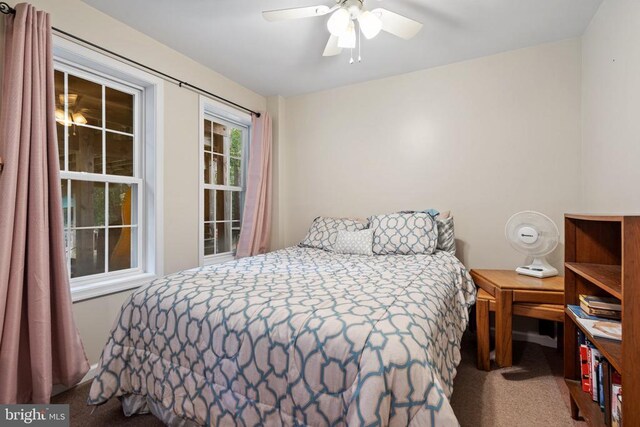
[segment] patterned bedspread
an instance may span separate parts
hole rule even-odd
[[[475,300],[475,287],[465,267],[454,256],[442,251],[430,256],[376,256],[340,255],[316,249],[295,247],[220,265],[183,271],[157,280],[133,293],[121,310],[101,357],[99,373],[92,384],[88,404],[100,404],[115,396],[139,395],[150,403],[187,420],[206,425],[287,426],[302,425],[371,426],[376,425],[449,426],[458,424],[448,400],[460,358],[460,339],[468,321],[468,308]]]

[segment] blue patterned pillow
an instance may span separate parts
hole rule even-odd
[[[374,216],[369,219],[374,234],[373,245],[373,253],[379,255],[398,254],[402,255],[431,254],[435,251],[438,239],[437,228],[436,222],[431,215],[423,212],[415,212],[413,213],[399,213]]]
[[[344,218],[317,217],[314,220],[305,238],[301,243],[301,246],[316,248],[332,251],[339,231],[359,231],[367,228],[368,224],[357,220]]]
[[[373,255],[372,247],[373,243],[373,229],[365,229],[360,231],[338,231],[337,238],[334,247],[334,252],[341,254]]]
[[[446,218],[436,218],[437,227],[438,231],[438,238],[437,249],[442,251],[446,251],[454,255],[456,251],[455,239],[454,230],[454,223],[453,218],[454,217],[450,216]]]

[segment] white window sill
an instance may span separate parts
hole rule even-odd
[[[223,253],[222,254],[212,255],[204,257],[203,262],[203,266],[214,265],[219,264],[235,260],[235,254],[231,252]]]
[[[71,289],[72,302],[77,302],[116,293],[121,292],[139,287],[149,283],[158,277],[154,274],[150,273],[142,273],[140,274],[103,280],[99,282],[90,283],[73,286]]]

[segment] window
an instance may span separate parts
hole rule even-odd
[[[81,71],[59,66],[55,72],[57,136],[59,149],[67,261],[71,279],[93,276],[108,275],[115,272],[140,272],[142,251],[138,250],[142,238],[142,205],[144,189],[139,151],[140,91]]]
[[[243,124],[234,122],[212,114],[205,113],[203,121],[202,156],[203,167],[202,180],[202,207],[203,211],[202,220],[202,255],[204,263],[211,263],[232,258],[235,254],[241,227],[242,209],[244,200],[246,161],[247,157],[248,126]]]
[[[147,283],[163,273],[162,230],[162,181],[158,179],[162,172],[162,80],[145,72],[59,37],[54,37],[55,112],[59,152],[65,243],[72,299],[76,301],[134,288]]]

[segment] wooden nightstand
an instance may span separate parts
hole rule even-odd
[[[518,315],[560,322],[564,323],[564,279],[558,276],[542,279],[522,275],[510,270],[471,270],[471,275],[476,285],[480,288],[476,305],[478,344],[478,368],[489,370],[489,311],[495,311],[495,317],[496,363],[502,367],[512,366],[512,315]]]

